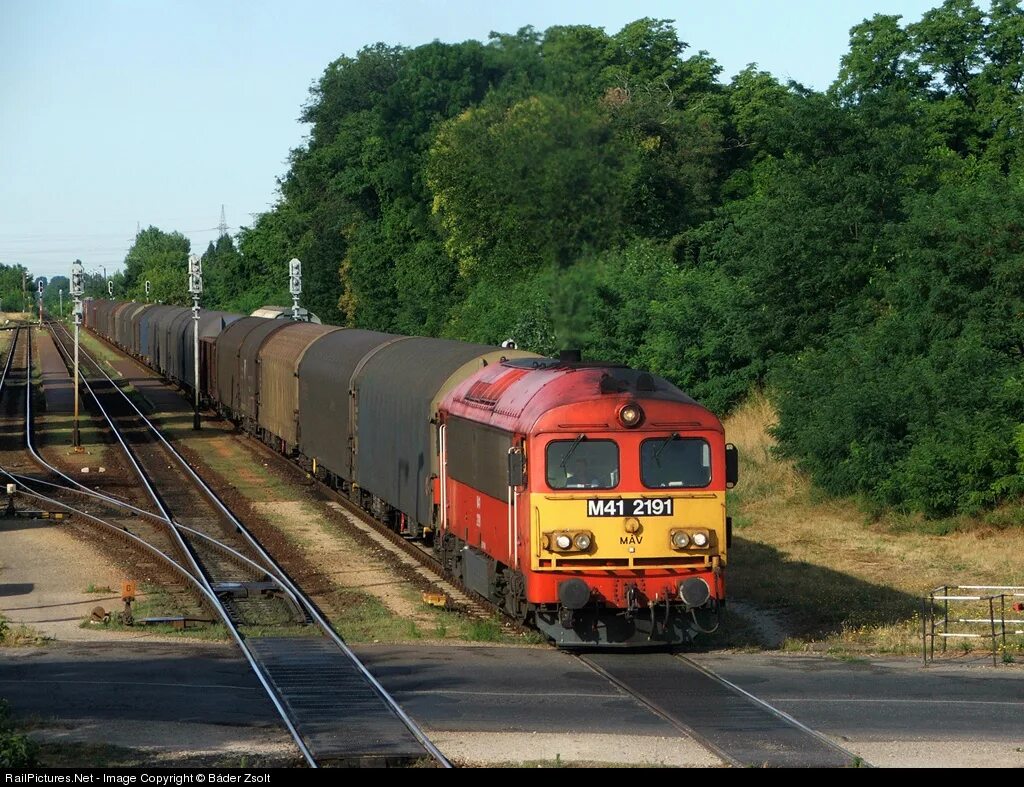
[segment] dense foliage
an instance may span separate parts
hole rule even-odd
[[[781,445],[827,490],[934,515],[974,510],[1016,498],[1024,491],[1024,300],[1024,146],[1024,13],[1017,1],[996,0],[985,10],[968,0],[949,0],[914,22],[880,14],[855,26],[835,84],[825,94],[782,83],[751,65],[726,83],[707,52],[692,53],[667,21],[642,19],[613,34],[586,25],[492,35],[488,42],[434,43],[411,49],[378,44],[329,64],[301,116],[310,126],[309,142],[292,153],[277,205],[238,236],[213,243],[204,256],[208,303],[241,310],[285,299],[285,263],[294,255],[304,261],[307,306],[327,321],[403,333],[426,333],[494,343],[511,337],[527,348],[546,353],[574,343],[588,356],[638,364],[670,378],[717,410],[727,410],[755,386],[769,384],[779,400]],[[139,234],[120,284],[133,297],[149,278],[159,299],[182,301],[187,239],[152,228]]]

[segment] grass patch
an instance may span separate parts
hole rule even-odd
[[[395,615],[380,599],[363,592],[352,589],[342,589],[334,595],[337,607],[344,610],[344,614],[332,621],[336,631],[348,642],[377,642],[392,643],[422,640],[425,636],[415,621]]]
[[[83,592],[91,594],[110,594],[114,592],[109,586],[104,585],[98,586],[91,582]]]
[[[12,624],[5,618],[0,615],[0,646],[9,647],[31,647],[43,645],[50,639],[46,636],[23,624]]]
[[[780,613],[792,638],[784,650],[811,649],[847,653],[917,654],[921,647],[921,598],[932,588],[945,584],[1024,585],[1024,530],[1018,526],[998,528],[994,523],[1013,519],[1006,511],[993,512],[981,518],[934,521],[897,515],[873,516],[855,499],[824,499],[790,461],[778,458],[770,431],[776,412],[766,397],[756,394],[725,421],[726,435],[740,450],[740,483],[728,502],[736,533],[729,559],[727,586],[731,596]]]
[[[80,625],[81,628],[92,628],[100,626],[117,631],[145,632],[192,640],[215,641],[224,641],[230,636],[226,628],[220,623],[189,623],[186,628],[180,629],[169,623],[143,625],[137,621],[146,618],[181,617],[210,617],[207,613],[197,613],[194,608],[182,604],[181,599],[190,598],[184,593],[172,593],[159,586],[143,584],[139,598],[132,604],[132,615],[136,623],[128,625],[124,622],[121,614],[123,610],[120,604],[106,611],[111,613],[109,623],[96,623],[86,618]]]
[[[116,378],[121,376],[112,364],[124,359],[122,354],[94,336],[89,331],[82,329],[80,333],[80,343],[94,359],[102,361],[107,367],[106,371]],[[71,333],[73,347],[73,327]]]
[[[321,635],[320,629],[315,625],[292,624],[288,625],[250,625],[246,624],[238,627],[244,638],[281,637],[317,637]]]
[[[0,768],[7,769],[19,769],[32,767],[38,764],[38,745],[22,733],[16,730],[11,720],[9,706],[5,700],[0,699]]]

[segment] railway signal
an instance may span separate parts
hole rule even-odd
[[[201,258],[193,253],[189,258],[188,288],[193,301],[192,307],[194,326],[194,420],[193,429],[197,430],[201,429],[199,407],[199,382],[200,378],[199,373],[200,366],[199,355],[199,339],[200,297],[203,291]]]
[[[38,286],[37,290],[38,292],[39,323],[42,327],[43,319],[43,289],[44,289],[42,280],[41,279],[37,282]]]
[[[144,286],[147,304],[150,301],[151,283],[149,280],[146,280]]]
[[[302,290],[301,273],[301,263],[299,259],[294,258],[289,261],[289,289],[293,300],[292,315],[292,319],[296,321],[300,321],[299,306],[299,299]]]
[[[73,311],[75,329],[74,338],[74,409],[73,442],[74,449],[77,453],[82,450],[80,441],[79,420],[79,395],[80,387],[79,364],[79,333],[83,315],[82,298],[84,291],[84,273],[83,266],[80,260],[76,260],[72,263],[71,284],[71,293],[74,302]]]

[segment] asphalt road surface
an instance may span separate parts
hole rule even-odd
[[[629,744],[597,761],[623,761],[639,741],[652,741],[652,749],[664,754],[644,761],[699,765],[716,763],[680,731],[568,654],[548,649],[465,646],[369,645],[356,648],[371,670],[416,721],[467,761],[510,762],[544,758],[545,751],[582,752],[580,759],[595,760],[594,750],[620,739]],[[794,655],[708,654],[695,657],[701,664],[876,765],[1024,765],[1024,671],[1015,666],[937,666],[923,669],[918,662],[895,660],[862,662]],[[8,699],[17,718],[63,721],[100,741],[125,745],[145,738],[148,723],[166,739],[169,730],[159,724],[213,725],[234,731],[235,747],[283,736],[273,708],[233,646],[193,643],[132,643],[80,643],[0,650],[0,696]],[[522,741],[549,741],[550,747],[536,746],[536,756],[523,750]],[[508,752],[490,753],[502,741],[510,742]]]

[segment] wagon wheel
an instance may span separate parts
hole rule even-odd
[[[511,571],[508,576],[505,586],[504,605],[505,610],[517,623],[522,624],[526,622],[530,611],[526,596],[526,588],[525,579],[522,573],[518,571]]]

